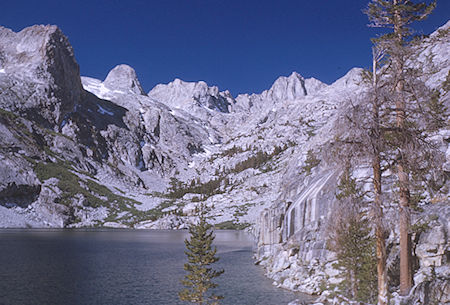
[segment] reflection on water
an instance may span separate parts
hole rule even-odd
[[[184,275],[183,264],[185,263],[184,240],[188,235],[186,231],[119,230],[0,230],[0,304],[14,305],[43,304],[187,304],[178,300],[178,291],[183,288],[179,281]],[[246,233],[235,231],[217,231],[215,241],[220,259],[216,268],[224,268],[226,272],[217,279],[219,286],[217,293],[226,296],[220,304],[262,304],[286,304],[301,295],[272,287],[270,280],[264,277],[262,269],[252,263],[252,241]]]

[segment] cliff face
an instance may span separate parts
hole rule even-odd
[[[0,67],[4,70],[1,85],[0,104],[3,109],[11,111],[51,128],[60,124],[66,114],[73,111],[74,107],[81,102],[83,92],[79,75],[79,67],[75,60],[72,48],[67,39],[56,26],[34,26],[17,33],[5,28],[0,28]]]
[[[264,210],[257,222],[258,242],[257,260],[266,268],[268,276],[274,279],[274,284],[280,287],[321,295],[320,304],[347,304],[344,299],[332,298],[334,286],[342,281],[342,274],[336,266],[337,258],[327,245],[330,241],[330,226],[339,213],[339,206],[336,198],[338,179],[344,160],[329,158],[329,151],[336,137],[344,137],[350,132],[344,128],[340,120],[350,109],[345,103],[340,105],[327,123],[315,131],[316,135],[301,144],[302,152],[294,153],[283,176],[280,195],[270,207]],[[432,135],[436,153],[446,157],[439,166],[443,195],[426,194],[428,203],[413,211],[413,225],[412,230],[415,283],[412,293],[407,297],[401,297],[394,292],[393,297],[394,304],[427,304],[433,302],[444,304],[449,301],[450,248],[449,231],[448,171],[450,134],[447,126]],[[387,241],[389,286],[393,290],[399,283],[399,273],[398,266],[399,256],[398,207],[393,190],[393,173],[389,172],[382,176],[391,186],[384,189],[384,200],[385,225],[390,234]],[[441,85],[448,77],[450,65],[448,58],[443,61],[442,54],[448,54],[448,24],[440,29],[440,35],[444,35],[444,40],[437,42],[433,39],[438,33],[433,33],[420,49],[422,53],[417,57],[419,61],[424,61],[426,56],[432,57],[434,69],[423,81],[440,91]],[[325,90],[329,91],[333,86],[337,87],[341,95],[354,102],[364,90],[358,82],[358,71],[354,70]],[[365,166],[363,160],[353,160],[353,166],[357,169],[352,173],[356,178],[365,179],[372,177],[371,169]],[[312,151],[318,159],[311,170],[305,151]],[[450,102],[449,92],[443,92],[442,99],[447,108]],[[362,188],[369,192],[372,187],[368,181]],[[365,206],[365,210],[370,212],[370,206]]]

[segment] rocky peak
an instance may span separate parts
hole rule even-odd
[[[307,95],[307,91],[305,85],[305,79],[301,75],[294,71],[289,77],[281,76],[275,81],[270,89],[263,92],[262,96],[267,99],[271,99],[275,101],[295,100],[295,99],[303,97]]]
[[[79,72],[79,67],[75,59],[73,50],[67,38],[57,26],[51,25],[37,25],[23,29],[17,33],[5,28],[0,28],[0,68],[11,82],[14,78],[21,81],[11,89],[18,94],[29,94],[24,91],[31,90],[31,96],[25,104],[18,104],[13,101],[0,98],[0,105],[5,109],[29,115],[47,125],[52,126],[61,122],[65,114],[73,110],[74,106],[80,102],[83,93]],[[25,81],[34,84],[35,88],[22,87],[18,86]],[[53,95],[49,97],[39,96],[44,91],[52,91]]]
[[[125,64],[121,64],[113,68],[108,74],[104,82],[103,82],[106,87],[112,90],[130,91],[136,94],[142,95],[146,95],[137,77],[135,70],[131,67]]]
[[[152,98],[167,105],[172,108],[177,108],[187,110],[195,106],[204,107],[221,112],[229,112],[229,106],[234,103],[234,100],[229,92],[229,91],[220,92],[217,86],[209,87],[204,81],[194,82],[186,82],[176,78],[174,81],[167,84],[160,84],[156,86],[147,94]]]
[[[274,82],[270,89],[264,91],[260,94],[242,94],[236,97],[236,104],[233,108],[234,112],[248,111],[252,109],[259,111],[262,109],[275,109],[283,106],[286,102],[301,99],[307,96],[314,95],[328,86],[328,85],[314,78],[310,78],[306,79],[296,72],[292,72],[290,76],[281,76]]]
[[[352,68],[352,69],[348,71],[345,75],[337,80],[332,84],[329,86],[331,87],[343,89],[348,87],[351,86],[357,87],[361,84],[362,80],[362,75],[363,69],[361,68]]]
[[[304,83],[308,95],[313,95],[317,93],[321,90],[327,87],[328,85],[315,78],[311,77],[313,78],[307,78]]]
[[[46,71],[57,66],[64,69],[69,67],[79,72],[79,67],[75,60],[73,50],[67,38],[57,26],[51,25],[36,25],[24,29],[20,32],[16,33],[6,28],[0,27],[0,51],[2,54],[1,63],[4,68],[17,75],[21,72],[35,72],[34,70],[38,68],[42,68]],[[34,76],[40,76],[40,74]]]

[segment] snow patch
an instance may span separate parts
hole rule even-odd
[[[145,165],[142,159],[140,159],[137,168],[142,171],[145,170]]]
[[[110,92],[110,90],[104,86],[103,82],[98,88],[98,92],[97,96],[101,98],[103,98],[107,96]]]
[[[97,104],[98,109],[97,112],[99,112],[99,113],[104,115],[105,114],[112,116],[114,116],[114,113],[110,111],[109,111]]]
[[[65,119],[64,118],[60,125],[60,128],[62,128],[67,124],[67,120]]]
[[[204,148],[204,153],[199,154],[201,155],[201,156],[206,158],[212,155],[212,152],[206,148],[204,146],[203,150]]]
[[[96,79],[86,77],[82,77],[82,84],[84,89],[89,92],[97,96],[98,98],[103,99],[107,99],[113,95],[113,93],[117,93],[124,94],[124,92],[119,90],[115,90],[113,91],[109,89],[100,81]]]

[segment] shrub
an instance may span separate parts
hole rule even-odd
[[[312,150],[308,150],[307,155],[307,157],[305,161],[305,165],[302,168],[302,173],[305,173],[307,176],[311,174],[311,171],[312,169],[320,164],[320,160],[316,158]]]

